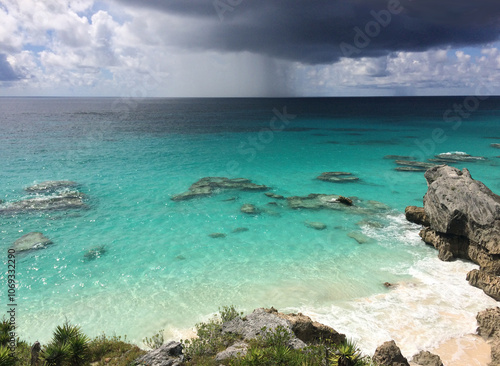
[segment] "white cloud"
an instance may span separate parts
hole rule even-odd
[[[398,52],[384,57],[352,59],[345,58],[334,64],[330,65],[312,66],[296,64],[294,69],[305,76],[304,84],[308,84],[309,93],[318,94],[339,95],[351,89],[351,94],[356,94],[356,89],[364,91],[368,90],[375,94],[382,93],[388,95],[396,94],[401,91],[417,95],[442,93],[465,94],[473,92],[479,84],[487,85],[493,91],[500,92],[500,52],[498,48],[484,48],[480,57],[469,54],[462,50],[433,50],[422,52]]]
[[[229,96],[320,95],[393,94],[402,91],[418,94],[433,93],[467,93],[479,82],[488,84],[493,91],[500,92],[500,48],[491,45],[482,49],[479,57],[463,50],[443,49],[420,52],[397,52],[384,57],[344,58],[332,65],[308,65],[275,60],[269,57],[245,52],[221,52],[181,47],[185,42],[183,29],[190,27],[202,37],[205,20],[163,13],[151,9],[119,7],[111,3],[105,10],[92,0],[5,0],[0,10],[0,54],[6,55],[6,60],[22,80],[1,84],[0,94],[53,94],[122,95],[126,93],[144,96]]]

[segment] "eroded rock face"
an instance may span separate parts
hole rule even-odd
[[[425,226],[429,226],[430,224],[423,207],[412,206],[408,206],[405,210],[405,215],[407,220],[414,223]]]
[[[266,309],[266,311],[290,322],[294,334],[302,341],[308,343],[314,343],[320,340],[324,341],[328,341],[334,344],[340,344],[346,341],[346,336],[338,332],[332,328],[323,324],[311,320],[311,318],[301,313],[295,314],[294,313],[288,314],[281,313],[272,307],[271,309]]]
[[[500,254],[500,196],[496,195],[482,183],[473,179],[467,169],[459,170],[449,166],[439,166],[428,170],[424,175],[428,183],[428,190],[424,198],[424,206],[431,228],[441,233],[450,234],[466,237],[475,242],[491,254]]]
[[[500,277],[490,274],[483,270],[474,269],[467,274],[467,281],[469,281],[469,284],[473,286],[481,289],[488,295],[498,301],[500,301]]]
[[[478,313],[476,317],[478,325],[477,333],[487,340],[488,340],[491,345],[491,362],[487,365],[492,366],[500,366],[500,308],[496,307],[497,308],[490,308]]]
[[[400,350],[393,339],[390,341],[386,342],[377,348],[373,357],[373,360],[382,366],[409,366],[407,359],[402,355]]]
[[[179,201],[202,197],[211,195],[222,189],[234,189],[244,191],[265,191],[269,189],[269,187],[252,183],[249,179],[243,178],[237,178],[231,179],[224,177],[205,177],[192,184],[186,192],[172,196],[171,199],[175,201]]]
[[[480,265],[480,271],[476,270],[470,272],[467,277],[470,284],[481,289],[496,300],[500,300],[500,278],[496,277],[500,274],[500,196],[496,195],[482,183],[473,179],[467,169],[460,170],[453,167],[441,165],[432,168],[426,171],[425,175],[428,185],[428,190],[424,198],[424,210],[410,206],[405,210],[408,220],[426,226],[420,231],[420,235],[426,243],[434,246],[439,252],[439,259],[446,261],[461,258],[470,260]]]
[[[413,362],[419,365],[424,366],[443,366],[443,364],[439,356],[430,352],[426,351],[421,351],[421,352],[413,356],[412,361]]]
[[[478,325],[477,333],[486,339],[495,338],[500,338],[500,307],[495,307],[497,308],[492,308],[482,311],[477,314],[476,318]]]
[[[15,241],[11,247],[13,249],[17,252],[21,252],[26,251],[38,249],[44,249],[47,245],[52,244],[52,241],[39,232],[31,232],[23,236]]]
[[[469,244],[469,240],[464,237],[440,233],[428,227],[425,227],[418,233],[424,242],[435,247],[439,251],[438,258],[444,261],[450,261],[458,257],[461,258],[470,259],[467,254]]]

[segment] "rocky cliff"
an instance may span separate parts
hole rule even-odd
[[[479,264],[481,270],[475,270],[468,274],[467,278],[471,285],[481,288],[489,295],[496,299],[500,300],[500,269],[500,196],[495,194],[481,182],[473,179],[470,173],[467,169],[460,170],[446,165],[440,165],[427,170],[425,176],[429,188],[423,199],[424,209],[412,206],[406,208],[406,217],[410,221],[423,225],[420,235],[424,241],[438,249],[440,259],[447,261],[459,258],[467,259]]]

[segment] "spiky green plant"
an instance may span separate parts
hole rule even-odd
[[[363,364],[362,360],[362,356],[360,351],[357,346],[353,341],[348,340],[336,346],[336,350],[329,360],[336,366],[360,366]]]
[[[53,338],[50,344],[43,351],[42,356],[46,363],[51,366],[62,366],[66,365],[75,366],[80,366],[85,364],[89,358],[89,338],[81,331],[80,327],[71,325],[67,320],[62,326],[57,326],[53,334]]]
[[[16,362],[16,358],[12,356],[11,351],[7,346],[2,345],[1,347],[0,345],[0,366],[14,366]]]
[[[62,366],[66,361],[69,357],[70,353],[70,345],[66,343],[61,344],[57,343],[50,343],[45,349],[42,356],[45,362],[49,366]]]
[[[3,346],[7,346],[9,343],[11,337],[10,336],[10,332],[14,329],[12,325],[9,321],[4,318],[0,323],[0,345]]]

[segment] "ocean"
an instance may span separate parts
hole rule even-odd
[[[426,162],[440,154],[452,153],[485,158],[451,163],[458,168],[468,167],[474,179],[480,180],[496,193],[500,192],[500,150],[490,145],[500,142],[500,97],[411,97],[401,98],[180,99],[143,98],[0,98],[0,210],[21,199],[42,198],[55,193],[29,193],[23,189],[48,180],[68,180],[76,182],[87,207],[79,209],[0,213],[0,239],[4,268],[1,278],[5,315],[8,309],[7,284],[8,249],[19,237],[30,232],[41,232],[54,242],[43,249],[16,253],[16,321],[18,336],[31,341],[49,342],[54,327],[69,319],[90,336],[119,334],[142,346],[142,339],[163,329],[166,339],[186,338],[195,323],[205,320],[222,306],[233,305],[241,311],[273,306],[283,312],[302,312],[355,340],[364,352],[371,354],[380,343],[394,338],[407,356],[456,336],[476,331],[475,313],[497,303],[466,282],[465,274],[478,266],[462,261],[440,262],[436,251],[419,240],[419,227],[404,220],[404,208],[410,205],[420,206],[427,187],[422,171],[398,171],[396,161],[410,159]],[[291,208],[286,200],[266,196],[263,191],[215,188],[210,194],[185,200],[171,200],[204,177],[245,178],[256,184],[270,187],[268,191],[285,197],[328,194],[352,197],[355,206],[336,209]],[[333,177],[359,179],[317,180],[323,172],[351,173]],[[255,205],[255,214],[240,211],[243,204]],[[327,228],[315,230],[314,223]]]

